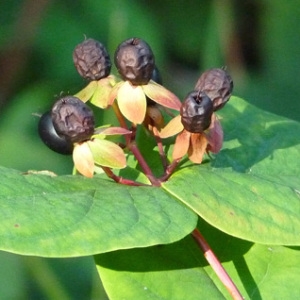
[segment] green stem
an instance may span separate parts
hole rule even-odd
[[[200,232],[197,228],[192,232],[192,235],[197,243],[199,245],[203,252],[206,259],[227,290],[228,290],[230,294],[234,300],[241,300],[245,299],[243,297],[222,265]]]
[[[44,294],[45,298],[50,299],[55,299],[66,300],[71,299],[67,292],[62,285],[60,281],[55,274],[45,259],[37,257],[23,257],[24,264],[28,270],[33,276],[35,281],[41,290]]]

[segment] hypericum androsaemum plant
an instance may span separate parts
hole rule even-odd
[[[111,62],[107,51],[102,44],[92,39],[87,39],[76,47],[73,54],[75,66],[81,76],[88,81],[87,86],[76,94],[62,97],[53,104],[52,109],[41,117],[39,123],[39,135],[49,148],[59,153],[73,156],[75,174],[68,176],[56,176],[52,173],[38,172],[22,173],[2,168],[0,247],[6,251],[27,255],[50,257],[68,257],[94,255],[96,266],[106,291],[110,299],[212,299],[231,298],[271,299],[274,295],[281,299],[291,298],[298,283],[299,252],[297,247],[289,248],[282,245],[299,246],[300,210],[299,138],[299,124],[256,109],[237,97],[231,96],[233,85],[231,77],[225,69],[211,69],[204,72],[182,102],[171,92],[162,86],[152,49],[140,38],[131,38],[120,44],[115,53],[115,62],[120,78],[111,74]],[[91,108],[106,110],[113,109],[116,124],[99,124]],[[223,143],[223,125],[226,141]],[[199,247],[205,255],[200,256]],[[87,106],[89,100],[94,106]]]

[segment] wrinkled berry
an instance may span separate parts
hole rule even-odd
[[[155,64],[154,57],[153,53],[150,47],[146,42],[139,38],[131,38],[121,43],[116,50],[114,60],[119,73],[124,80],[128,80],[134,85],[143,85],[148,83],[152,76]]]
[[[50,149],[58,153],[68,155],[72,154],[73,148],[73,144],[69,141],[67,140],[63,137],[58,135],[53,125],[53,124],[50,111],[49,111],[45,113],[41,116],[41,117],[38,124],[38,132],[41,139]]]
[[[51,115],[54,127],[57,133],[61,136],[73,143],[80,142],[87,140],[93,135],[94,131],[94,118],[93,111],[83,102],[79,99],[75,97],[71,96],[67,96],[57,101],[52,108]]]
[[[182,104],[180,112],[181,116],[181,121],[185,129],[190,132],[195,133],[200,133],[207,129],[210,125],[211,121],[211,117],[213,112],[213,104],[210,98],[203,92],[198,91],[194,91],[189,93]]]
[[[196,84],[195,89],[201,91],[205,92],[212,101],[213,101],[214,111],[221,109],[228,101],[231,95],[233,88],[233,82],[231,77],[226,70],[218,68],[208,70],[201,75]]]
[[[73,60],[76,68],[79,74],[84,78],[90,80],[98,80],[102,78],[107,77],[110,73],[111,67],[111,63],[110,58],[105,47],[99,42],[93,39],[87,39],[76,46],[73,52]]]

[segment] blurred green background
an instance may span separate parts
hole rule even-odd
[[[25,171],[47,169],[60,174],[69,174],[73,168],[71,158],[54,153],[44,146],[37,135],[38,114],[45,112],[60,95],[73,94],[85,86],[86,82],[77,74],[72,62],[72,52],[75,46],[86,37],[92,37],[102,42],[107,48],[112,57],[116,46],[125,39],[135,36],[145,39],[151,46],[156,56],[156,62],[162,74],[164,85],[175,93],[182,99],[194,86],[201,72],[208,68],[226,66],[231,74],[235,83],[234,94],[261,108],[292,119],[300,121],[299,89],[300,67],[300,1],[260,0],[192,0],[180,1],[162,0],[143,1],[49,0],[5,0],[0,3],[0,165]],[[22,257],[1,252],[0,299],[58,299],[55,293],[62,293],[60,299],[106,299],[96,278],[91,258],[64,259],[40,259]]]

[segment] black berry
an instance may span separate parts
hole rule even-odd
[[[212,101],[213,101],[214,111],[221,109],[228,101],[231,95],[233,88],[233,82],[231,77],[226,70],[218,68],[208,70],[201,75],[196,84],[195,89],[201,91],[205,92]]]
[[[181,116],[181,121],[185,129],[190,132],[195,133],[200,133],[207,129],[210,125],[211,121],[211,117],[213,112],[213,104],[210,98],[203,92],[195,91],[189,93],[182,104],[180,112]]]
[[[87,39],[76,46],[73,52],[73,60],[76,68],[79,74],[84,78],[90,80],[98,80],[102,78],[107,77],[110,73],[111,67],[111,63],[110,58],[105,47],[99,42],[93,39]]]
[[[54,127],[56,131],[59,135],[63,137],[67,140],[73,143],[82,142],[89,139],[93,135],[94,131],[94,118],[93,111],[83,102],[79,99],[75,97],[71,96],[67,96],[57,101],[52,108],[51,115]]]
[[[50,111],[49,111],[45,113],[41,116],[41,117],[38,124],[38,132],[41,139],[50,149],[58,153],[68,155],[72,154],[73,148],[73,143],[67,140],[63,137],[58,135],[53,125],[53,124]]]
[[[119,45],[115,53],[114,61],[119,73],[124,80],[128,80],[134,85],[143,85],[148,83],[152,76],[155,64],[154,56],[152,51],[150,47],[146,42],[139,38],[130,38]]]

